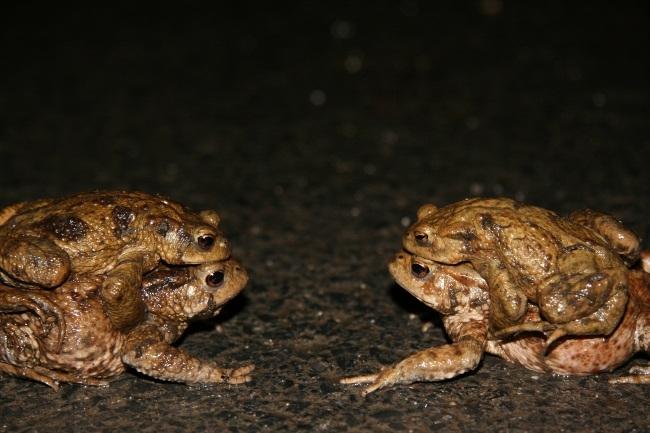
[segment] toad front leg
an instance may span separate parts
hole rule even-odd
[[[490,326],[493,331],[497,331],[515,324],[519,322],[526,312],[528,304],[528,300],[524,291],[515,285],[508,270],[501,262],[495,261],[488,261],[475,264],[476,268],[485,279],[489,287],[490,299]]]
[[[455,343],[430,348],[416,353],[394,365],[383,369],[377,373],[344,378],[339,381],[343,384],[352,384],[371,383],[362,391],[363,396],[382,388],[398,384],[408,384],[419,381],[437,381],[449,379],[475,369],[482,359],[485,349],[486,343],[487,325],[485,320],[481,318],[464,321],[450,316],[445,318],[445,327]]]
[[[12,237],[8,236],[0,236],[0,269],[14,282],[40,286],[44,288],[55,288],[64,282],[70,274],[71,268],[70,259],[67,253],[50,240],[31,236]]]
[[[223,369],[211,362],[203,361],[194,357],[180,349],[169,345],[160,329],[154,324],[148,322],[142,324],[128,334],[122,358],[123,362],[144,374],[162,380],[186,383],[218,383],[241,384],[252,380],[251,373],[255,366],[251,364],[235,369]]]
[[[438,381],[452,378],[476,368],[482,358],[483,348],[481,343],[473,339],[468,339],[453,344],[435,347],[427,349],[410,356],[393,366],[386,368],[375,374],[357,376],[341,379],[340,383],[345,384],[372,383],[361,392],[363,396],[382,388],[397,384],[408,384],[419,381]]]
[[[101,296],[105,310],[111,322],[119,331],[126,332],[133,328],[144,319],[145,307],[141,294],[142,277],[144,270],[145,259],[139,255],[130,255],[122,259],[107,275],[101,289]]]

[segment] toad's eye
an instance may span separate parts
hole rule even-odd
[[[224,278],[224,273],[221,271],[216,271],[212,273],[208,275],[207,275],[205,280],[207,285],[211,287],[218,287],[223,284]]]
[[[215,238],[211,235],[203,235],[199,237],[198,237],[197,241],[199,248],[206,251],[210,249],[213,245],[215,241]]]
[[[428,245],[429,241],[428,235],[426,233],[422,232],[415,232],[414,235],[416,242],[420,245]]]
[[[413,263],[411,266],[412,273],[415,277],[419,278],[423,278],[428,275],[430,271],[428,267],[417,263]]]

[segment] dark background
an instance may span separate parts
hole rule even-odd
[[[587,206],[616,215],[643,237],[650,236],[650,180],[649,7],[647,2],[521,2],[492,0],[444,3],[408,0],[368,2],[229,2],[168,7],[117,6],[67,9],[29,4],[2,7],[0,59],[0,204],[94,189],[135,189],[164,194],[193,207],[218,209],[237,256],[253,276],[244,295],[233,302],[218,322],[199,326],[181,343],[185,349],[228,366],[256,362],[255,382],[241,386],[185,387],[126,374],[106,390],[65,384],[57,394],[41,384],[0,376],[0,431],[211,431],[593,431],[650,431],[650,386],[608,385],[607,375],[581,378],[540,375],[487,355],[479,371],[452,381],[396,387],[361,399],[358,388],[338,385],[340,376],[370,372],[423,348],[446,341],[439,326],[422,333],[421,325],[436,317],[392,283],[384,264],[400,246],[400,235],[420,204],[431,202],[442,205],[470,196],[508,196],[563,212]]]

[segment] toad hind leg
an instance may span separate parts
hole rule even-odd
[[[599,310],[585,317],[564,323],[556,324],[543,321],[530,322],[509,327],[494,333],[494,338],[502,338],[522,332],[534,331],[543,332],[550,332],[545,343],[547,351],[555,341],[567,335],[582,336],[594,336],[598,335],[607,336],[614,330],[620,321],[625,310],[628,297],[626,291],[619,291],[612,295]]]
[[[54,391],[58,391],[60,382],[79,383],[79,384],[95,386],[109,386],[107,381],[89,378],[78,377],[72,374],[53,370],[38,366],[32,367],[18,367],[6,363],[0,362],[0,371],[14,376],[26,378],[43,383],[51,387]]]
[[[628,266],[634,263],[639,259],[640,249],[640,240],[636,234],[626,228],[617,220],[613,217],[609,215],[588,209],[584,209],[573,212],[569,215],[569,219],[577,223],[590,228],[602,236],[609,244],[624,260]]]
[[[133,328],[144,319],[145,308],[140,289],[142,284],[143,262],[141,258],[136,257],[123,260],[113,269],[108,274],[102,285],[101,292],[101,296],[105,310],[114,327],[120,331],[125,332]]]
[[[650,384],[650,365],[645,366],[635,366],[630,369],[627,375],[617,377],[609,379],[609,384]]]
[[[0,240],[0,267],[8,276],[21,282],[37,285],[46,288],[53,288],[63,283],[67,278],[71,270],[70,258],[67,253],[51,241],[46,239],[28,236],[24,236],[17,238],[2,236]]]
[[[202,361],[181,350],[166,343],[162,334],[155,326],[145,323],[133,330],[127,338],[122,358],[124,363],[144,374],[157,379],[184,383],[188,384],[195,383],[220,383],[239,384],[248,382],[252,380],[251,373],[255,366],[251,364],[235,369],[223,369],[211,362]]]
[[[567,332],[576,335],[609,335],[618,324],[626,308],[628,287],[627,277],[622,269],[610,269],[586,276],[578,275],[574,279],[554,281],[540,288],[538,303],[542,317],[549,322],[565,328]]]
[[[36,371],[32,368],[26,367],[17,367],[11,364],[0,362],[0,371],[12,376],[27,378],[36,381],[43,383],[51,387],[54,391],[58,391],[59,387],[59,383],[55,380],[47,375],[40,373]]]
[[[0,284],[0,313],[18,313],[28,311],[35,313],[39,318],[44,328],[50,326],[57,327],[56,339],[50,348],[54,352],[59,352],[62,342],[65,329],[65,318],[62,310],[45,295],[34,291],[15,289],[15,288]]]
[[[414,354],[392,366],[384,369],[374,374],[342,378],[339,383],[346,384],[352,384],[371,383],[362,391],[363,396],[385,387],[397,384],[408,384],[419,381],[438,381],[451,378],[476,368],[482,358],[483,352],[483,345],[475,339],[467,339],[456,343],[427,349]]]

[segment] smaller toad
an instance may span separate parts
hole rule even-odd
[[[160,261],[173,265],[198,264],[226,259],[230,254],[230,246],[218,228],[219,218],[215,211],[191,212],[181,205],[161,197],[138,192],[105,191],[76,194],[65,198],[22,203],[0,210],[0,278],[10,285],[18,287],[51,289],[63,284],[71,273],[105,275],[100,291],[102,302],[111,321],[118,330],[127,331],[139,323],[145,314],[139,291],[143,274],[155,268]]]
[[[419,209],[417,222],[407,229],[403,239],[403,248],[414,255],[443,264],[470,263],[487,282],[490,289],[490,329],[498,338],[518,332],[538,330],[551,333],[547,341],[548,345],[564,335],[608,335],[613,331],[623,315],[627,299],[627,268],[621,256],[630,264],[637,261],[639,253],[639,239],[612,217],[592,211],[580,211],[565,219],[548,210],[523,204],[509,199],[492,199],[468,199],[439,209],[432,205],[425,205]],[[528,300],[540,308],[540,321],[519,325],[528,308]]]
[[[103,277],[89,274],[73,274],[67,282],[53,291],[31,291],[0,285],[0,352],[0,372],[40,381],[57,390],[59,382],[71,382],[92,385],[106,385],[108,380],[120,374],[130,367],[146,375],[162,380],[186,383],[226,383],[237,384],[250,381],[253,364],[233,369],[221,368],[213,362],[200,360],[171,344],[179,338],[192,320],[215,317],[223,305],[239,293],[247,283],[247,273],[235,260],[230,260],[191,266],[168,268],[162,266],[144,276],[141,293],[148,312],[145,320],[128,333],[122,333],[115,328],[103,310],[100,295]],[[59,331],[46,314],[37,314],[40,309],[47,309],[56,306],[65,318],[60,350],[54,351],[49,348]]]
[[[624,363],[637,352],[650,352],[650,274],[640,270],[630,271],[630,298],[622,321],[608,337],[565,337],[554,344],[547,353],[546,339],[537,332],[523,333],[512,339],[488,339],[490,301],[485,280],[469,265],[463,264],[454,266],[442,265],[401,252],[390,262],[389,269],[396,282],[425,304],[441,313],[444,327],[453,343],[423,350],[377,373],[341,379],[341,383],[348,384],[370,383],[363,391],[364,395],[388,386],[424,381],[438,381],[452,378],[477,368],[485,352],[493,354],[535,371],[579,375],[592,374],[611,371]],[[632,375],[611,379],[617,383],[650,383],[650,368],[638,367],[630,371]],[[536,306],[530,305],[525,315],[524,323],[539,321],[539,312]]]

